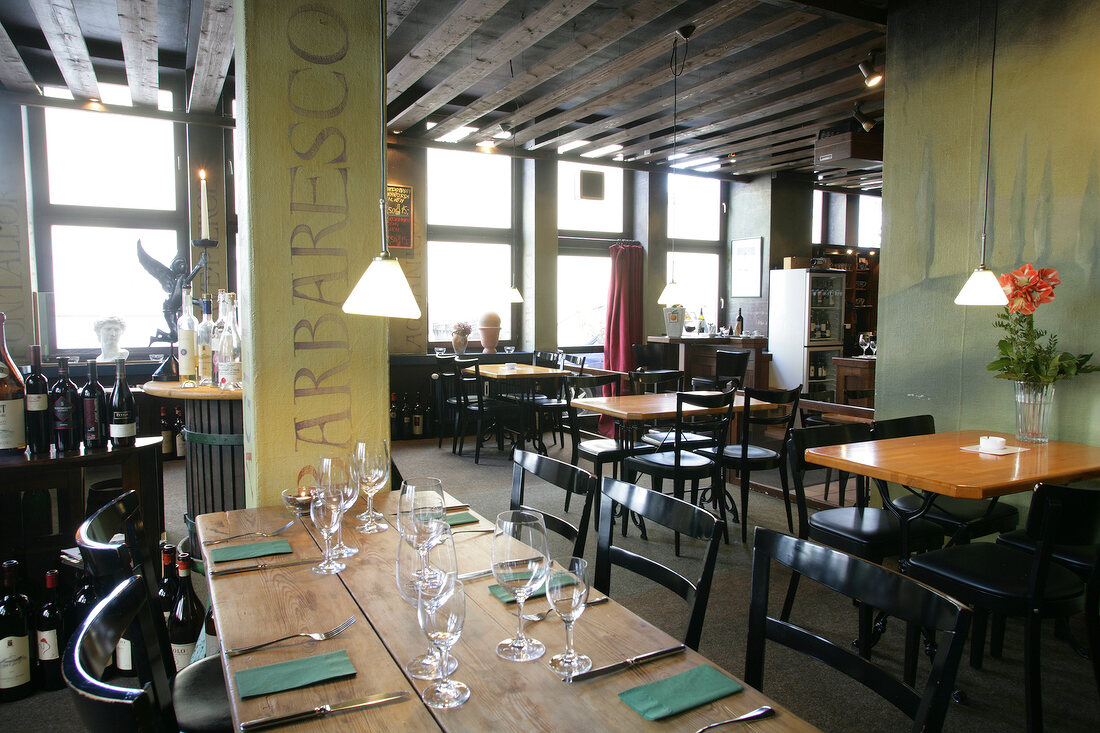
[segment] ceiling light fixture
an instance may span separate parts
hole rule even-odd
[[[866,133],[871,131],[877,123],[877,121],[862,111],[860,102],[856,102],[853,111],[853,118],[861,124]]]
[[[684,70],[688,53],[688,40],[695,31],[695,26],[690,23],[677,29],[674,38],[672,53],[670,60],[670,68],[673,78],[673,109],[672,154],[667,158],[670,164],[666,188],[667,209],[669,213],[671,225],[671,217],[674,210],[671,199],[671,162],[679,157],[676,153],[678,117],[678,78]],[[657,300],[658,305],[670,306],[682,303],[685,299],[675,278],[675,237],[670,237],[670,253],[673,260],[669,279]],[[684,56],[677,69],[677,48],[680,39],[684,41]]]
[[[524,302],[522,294],[516,285],[517,257],[520,247],[518,240],[517,221],[517,214],[522,210],[522,206],[517,206],[513,200],[512,210],[513,214],[512,229],[511,268],[511,286],[508,294],[510,304],[520,304]],[[510,168],[512,179],[512,196],[514,200],[518,194],[521,178],[517,173],[518,166],[516,152],[516,136],[514,126],[508,123],[501,123],[501,130],[510,136],[512,144],[512,155],[510,161]],[[511,61],[509,62],[510,76],[514,77]],[[517,111],[519,106],[517,101]]]
[[[379,0],[380,90],[380,114],[379,143],[381,196],[380,201],[380,230],[382,250],[373,260],[347,298],[342,308],[345,313],[398,318],[417,319],[421,318],[421,311],[398,261],[388,251],[388,221],[386,199],[387,175],[387,116],[386,103],[387,75],[385,45],[386,11],[386,0]]]
[[[881,53],[881,49],[875,49],[870,52],[865,60],[859,63],[858,68],[864,78],[864,83],[868,88],[872,88],[881,84],[884,78],[882,71],[876,69],[874,61],[876,54]]]
[[[1007,305],[1008,299],[998,280],[997,275],[986,267],[986,247],[987,223],[989,207],[990,168],[992,141],[992,130],[994,87],[994,78],[998,6],[995,1],[994,7],[992,45],[991,46],[989,105],[987,123],[987,138],[984,185],[984,197],[982,223],[982,229],[980,237],[980,262],[954,300],[958,305],[977,305],[1000,306]]]

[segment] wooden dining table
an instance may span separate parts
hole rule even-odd
[[[223,650],[253,644],[293,633],[330,629],[351,616],[358,621],[337,637],[324,642],[290,642],[222,660],[235,723],[294,712],[382,692],[409,691],[410,701],[295,723],[294,729],[317,731],[441,730],[448,731],[533,730],[695,730],[707,724],[733,718],[767,703],[777,710],[776,717],[740,725],[743,731],[808,731],[816,729],[753,687],[659,721],[648,722],[618,699],[618,693],[711,662],[692,650],[587,681],[567,684],[546,666],[546,659],[564,648],[564,627],[556,617],[527,626],[527,633],[548,645],[545,659],[527,663],[506,662],[495,654],[496,643],[516,632],[515,606],[503,604],[489,592],[492,576],[465,582],[467,609],[463,634],[452,652],[460,664],[452,678],[465,682],[472,690],[471,698],[458,709],[439,711],[423,705],[418,694],[429,684],[406,676],[402,665],[428,648],[413,607],[403,601],[396,587],[394,570],[399,536],[395,528],[371,536],[357,533],[345,519],[344,542],[360,550],[339,575],[314,575],[309,564],[212,577],[209,584],[214,616]],[[673,645],[679,641],[613,601],[587,609],[575,626],[575,647],[600,666]],[[243,669],[344,649],[356,670],[356,676],[242,701],[235,677]],[[203,541],[249,531],[278,528],[286,521],[285,509],[261,508],[203,515],[198,518],[198,532]],[[460,574],[490,567],[492,535],[492,524],[479,516],[477,523],[456,527],[454,537]],[[265,559],[271,562],[319,556],[319,543],[307,516],[280,536],[289,540],[293,553]],[[396,509],[397,491],[376,496],[376,508],[388,515]],[[221,569],[256,564],[256,559],[213,564],[206,546],[202,547],[207,568]],[[549,602],[532,598],[525,611],[541,611]]]
[[[526,390],[524,398],[519,400],[521,410],[520,423],[516,428],[516,446],[523,450],[525,443],[529,440],[538,452],[544,455],[549,452],[542,438],[536,413],[535,395],[539,379],[553,381],[556,386],[559,379],[572,373],[566,369],[519,363],[511,364],[478,364],[478,371],[483,378],[503,383],[521,382],[522,388]],[[463,371],[470,374],[475,373],[474,367],[467,367]],[[508,388],[514,388],[510,383]]]

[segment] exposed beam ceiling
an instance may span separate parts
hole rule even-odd
[[[117,0],[118,18],[131,98],[133,105],[156,107],[159,87],[157,11],[157,0]]]
[[[222,93],[228,68],[233,56],[234,44],[233,0],[205,0],[198,43],[198,49],[187,110],[196,113],[209,113],[215,110]]]
[[[72,0],[29,0],[29,4],[52,51],[56,62],[74,98],[82,100],[99,99],[100,95],[97,80]]]

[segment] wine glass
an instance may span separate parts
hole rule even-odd
[[[545,646],[537,640],[527,638],[524,633],[523,613],[524,603],[545,581],[550,569],[545,523],[542,514],[534,511],[514,510],[502,512],[497,516],[492,545],[492,569],[495,580],[516,598],[518,611],[516,636],[501,641],[496,650],[499,657],[512,661],[531,661],[541,658],[545,652]]]
[[[515,346],[505,346],[504,349],[504,353],[511,354],[515,352]]]
[[[465,615],[465,597],[463,584],[454,573],[447,573],[441,583],[433,588],[422,588],[418,593],[417,610],[419,624],[432,646],[439,653],[442,672],[440,680],[426,687],[422,694],[423,702],[430,707],[445,709],[461,706],[470,696],[470,689],[466,684],[450,679],[446,664],[450,658],[450,650],[459,639],[463,628]]]
[[[337,490],[342,496],[341,520],[346,511],[352,507],[358,498],[359,486],[351,475],[346,457],[342,455],[323,455],[317,465],[318,488]],[[358,548],[350,547],[343,543],[342,536],[342,520],[336,530],[336,541],[332,550],[332,557],[337,558],[345,558],[354,556],[359,552]]]
[[[587,560],[576,557],[557,560],[555,565],[560,565],[561,570],[552,570],[548,579],[546,596],[552,607],[564,621],[566,638],[565,651],[552,657],[547,664],[552,670],[565,678],[590,670],[593,661],[587,656],[577,654],[573,648],[573,625],[585,609],[590,589],[590,580]]]
[[[324,539],[324,549],[322,562],[313,568],[313,572],[320,574],[335,574],[346,568],[345,564],[337,561],[333,555],[332,538],[340,525],[343,514],[343,493],[340,489],[318,487],[311,492],[310,514],[311,519]]]
[[[869,347],[873,355],[877,358],[877,341],[872,338],[869,342]]]
[[[445,515],[445,506],[441,481],[433,476],[404,480],[398,502],[398,529],[404,541],[415,547],[420,557],[420,570],[416,573],[421,582],[430,581],[429,554],[431,549],[439,540],[439,524],[447,525],[443,522]]]
[[[866,353],[869,345],[869,342],[866,333],[860,333],[858,343],[863,351],[863,357],[866,357]]]
[[[362,492],[367,498],[367,509],[355,517],[362,523],[355,527],[361,533],[367,534],[385,531],[388,527],[382,514],[374,510],[373,503],[375,495],[389,482],[391,462],[388,444],[385,438],[378,438],[372,441],[365,439],[358,440],[353,449],[351,463],[353,474]]]
[[[419,576],[421,569],[419,555],[411,544],[404,541],[397,542],[397,556],[395,564],[395,577],[399,593],[406,602],[416,607],[420,586],[436,586],[445,581],[447,575],[455,575],[457,571],[456,556],[452,534],[445,522],[438,522],[442,525],[431,561],[430,576],[434,581],[423,582]],[[441,674],[440,658],[436,654],[433,648],[430,644],[426,653],[411,659],[405,664],[406,671],[416,679],[430,680],[439,678]],[[452,657],[448,657],[446,673],[453,673],[457,667],[457,661]]]

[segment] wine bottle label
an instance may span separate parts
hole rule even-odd
[[[171,430],[161,430],[162,440],[162,455],[170,455],[173,451],[173,438]]]
[[[102,437],[100,433],[100,400],[96,398],[83,398],[83,408],[85,432],[85,438],[89,441],[95,441]]]
[[[58,395],[54,403],[53,410],[55,421],[55,428],[60,429],[70,429],[70,421],[74,408],[73,404],[63,395]]]
[[[118,423],[112,422],[109,427],[109,434],[111,438],[123,438],[136,436],[136,423],[132,421]],[[115,413],[115,419],[119,419],[119,415],[123,413]],[[129,418],[129,413],[126,413],[126,417]]]
[[[179,373],[181,377],[186,376],[194,376],[196,373],[196,356],[195,331],[179,331],[178,336],[178,349]]]
[[[37,633],[38,647],[38,659],[41,661],[55,660],[59,658],[59,651],[56,630],[44,630]]]
[[[26,439],[24,409],[24,400],[20,399],[13,400],[0,400],[0,449],[9,449],[18,448],[26,445]]]
[[[30,666],[29,643],[28,636],[11,636],[0,639],[0,689],[8,689],[20,686],[30,681]]]
[[[132,651],[132,642],[124,638],[120,638],[115,651],[115,660],[116,668],[121,672],[128,672],[133,670]]]
[[[412,427],[413,435],[418,435],[418,436],[423,434],[423,416],[419,414],[414,414],[412,421]]]
[[[190,664],[196,644],[194,642],[187,644],[171,643],[173,657],[175,662],[175,667],[178,672]]]
[[[220,641],[216,635],[209,634],[205,634],[205,652],[208,657],[218,654],[220,650]]]
[[[211,379],[213,369],[212,354],[212,349],[210,344],[199,344],[197,347],[197,368],[199,377],[205,379]]]
[[[234,384],[242,381],[242,367],[241,362],[223,362],[219,370],[220,383],[227,383]]]
[[[185,455],[186,449],[186,443],[184,434],[181,432],[176,435],[176,455],[182,457]]]
[[[36,412],[49,410],[48,395],[46,394],[26,394],[26,410]]]

